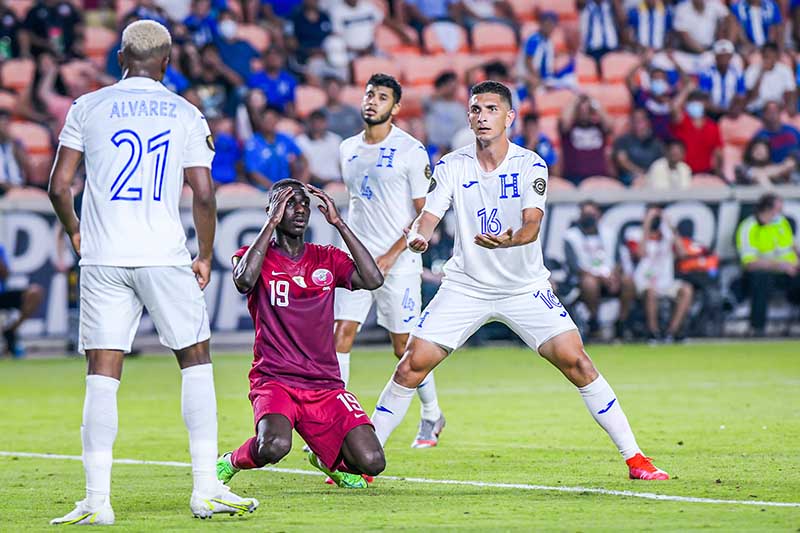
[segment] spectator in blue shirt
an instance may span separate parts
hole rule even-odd
[[[534,113],[529,113],[523,116],[523,129],[522,134],[516,137],[513,142],[537,153],[545,162],[548,166],[551,175],[559,175],[557,166],[558,160],[558,154],[550,139],[545,134],[540,131],[539,120],[539,116]]]
[[[735,50],[733,43],[727,40],[719,40],[714,44],[713,49],[715,56],[715,64],[698,74],[698,88],[709,95],[709,99],[707,103],[707,111],[713,118],[717,119],[726,114],[737,115],[741,112],[746,101],[747,92],[743,73],[730,63]]]
[[[130,12],[126,14],[125,18],[131,17],[135,17],[135,20],[153,20],[169,28],[170,24],[168,17],[162,8],[156,4],[155,0],[138,0],[135,6]]]
[[[280,109],[270,105],[259,115],[252,118],[255,131],[252,137],[245,143],[244,158],[244,163],[248,178],[252,184],[264,190],[268,190],[274,182],[291,177],[300,178],[306,165],[306,161],[300,149],[291,137],[277,131],[277,124],[281,117]]]
[[[194,43],[200,48],[208,44],[213,43],[218,34],[217,24],[211,13],[211,4],[210,0],[192,0],[190,15],[185,18],[183,22],[189,32]]]
[[[594,58],[601,74],[601,57],[607,53],[616,50],[619,45],[619,39],[616,22],[619,18],[615,4],[610,0],[577,0],[577,4],[580,11],[579,18],[579,23],[581,31],[582,46],[583,52]]]
[[[672,16],[670,8],[660,0],[643,0],[640,4],[628,11],[627,16],[628,30],[628,42],[638,49],[661,50],[666,47],[669,34],[672,29]]]
[[[401,0],[402,2],[406,21],[421,34],[424,27],[432,22],[442,20],[453,20],[460,17],[460,2],[457,0]]]
[[[257,71],[250,75],[246,82],[248,87],[262,90],[266,96],[268,104],[277,108],[286,115],[293,116],[294,112],[295,90],[298,82],[293,75],[283,68],[286,60],[284,52],[280,48],[272,47],[263,55],[263,70]]]
[[[530,87],[536,87],[542,85],[552,88],[567,87],[574,87],[576,83],[574,72],[574,63],[570,62],[567,66],[558,70],[555,69],[555,49],[550,37],[557,26],[558,20],[557,14],[551,11],[544,11],[539,14],[539,30],[528,38],[524,46],[525,61]]]
[[[634,67],[626,78],[626,84],[631,94],[635,107],[644,109],[650,120],[655,137],[665,142],[673,138],[670,129],[671,119],[672,97],[674,90],[669,80],[669,74],[661,68],[651,68],[647,73],[649,77],[648,87],[643,87],[637,83],[636,79],[638,72],[647,70],[647,66],[643,63]]]
[[[282,19],[289,19],[291,16],[301,4],[303,0],[261,0],[262,5],[270,7],[274,15]]]
[[[332,32],[332,26],[329,16],[319,9],[319,0],[304,0],[302,5],[291,18],[290,30],[292,47],[301,63],[305,64],[309,57],[316,54],[321,54],[323,49],[323,42]]]
[[[766,140],[769,144],[772,161],[774,163],[783,163],[787,158],[792,157],[800,158],[800,131],[790,125],[781,122],[781,117],[782,105],[774,101],[769,101],[765,106],[762,113],[763,128],[755,134],[755,138]]]
[[[780,42],[781,33],[780,29],[783,21],[780,8],[773,0],[736,0],[730,8],[740,25],[740,44],[748,43],[758,48],[769,42]]]
[[[217,186],[233,183],[239,181],[238,176],[238,165],[242,155],[242,151],[236,138],[231,132],[223,131],[216,131],[214,135],[215,153],[211,170],[212,178]]]
[[[230,11],[224,11],[220,13],[218,26],[219,34],[215,41],[216,46],[223,62],[235,71],[245,80],[251,75],[251,61],[260,55],[247,41],[237,38],[237,34],[238,24],[234,13]]]

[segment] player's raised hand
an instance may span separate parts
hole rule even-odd
[[[286,205],[289,199],[294,193],[294,187],[286,187],[279,190],[277,194],[273,194],[270,200],[270,204],[267,208],[267,213],[270,223],[276,226],[279,224],[283,217]]]
[[[334,202],[330,196],[322,190],[310,184],[306,186],[313,196],[319,199],[322,204],[317,207],[325,217],[327,222],[332,225],[338,224],[341,220],[340,215],[336,207]]]
[[[412,232],[408,229],[404,229],[404,233],[406,236],[407,245],[410,250],[415,253],[424,253],[428,248],[428,241],[420,234],[416,232]]]
[[[476,235],[474,239],[474,243],[480,246],[488,249],[507,248],[512,245],[513,230],[509,228],[505,231],[497,235],[494,235],[486,233]]]
[[[199,286],[201,290],[204,290],[210,281],[211,271],[211,259],[202,259],[198,257],[193,260],[191,268],[194,273]]]

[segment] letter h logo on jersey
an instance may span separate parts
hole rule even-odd
[[[388,148],[389,152],[388,154],[386,153],[387,147],[380,147],[380,154],[377,162],[376,167],[380,168],[384,168],[384,161],[386,161],[385,168],[393,168],[393,160],[396,150],[395,148]]]
[[[511,189],[512,193],[511,198],[520,198],[518,180],[519,173],[512,173],[510,174],[500,174],[499,177],[501,185],[501,189],[499,199],[509,199],[508,190]],[[510,175],[511,179],[509,181],[508,179]]]

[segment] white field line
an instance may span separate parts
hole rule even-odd
[[[776,502],[749,500],[733,500],[682,496],[587,487],[552,486],[515,483],[499,483],[459,480],[428,479],[424,478],[389,476],[381,475],[380,480],[400,481],[410,483],[464,486],[569,493],[585,493],[646,499],[648,500],[695,503],[759,506],[764,507],[785,507],[800,508],[800,502]],[[0,456],[82,461],[81,456],[20,452],[0,451]],[[131,465],[147,465],[190,468],[190,464],[185,462],[141,460],[131,459],[115,459],[113,463]],[[308,470],[267,467],[261,470],[287,474],[321,476],[321,472]]]

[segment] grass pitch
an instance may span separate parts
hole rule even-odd
[[[418,419],[417,402],[387,445],[388,475],[417,478],[598,488],[715,499],[800,503],[800,342],[777,343],[717,344],[650,348],[645,346],[594,346],[588,351],[617,393],[644,451],[675,478],[666,482],[631,481],[613,444],[592,420],[575,390],[556,370],[528,350],[507,347],[458,351],[436,371],[440,402],[448,422],[439,447],[428,450],[410,450]],[[649,530],[800,531],[800,508],[648,500],[596,493],[432,484],[379,478],[367,491],[348,491],[323,484],[321,477],[262,471],[241,472],[232,481],[233,490],[261,499],[257,513],[243,517],[219,516],[205,523],[192,518],[188,507],[191,479],[188,467],[133,465],[114,465],[112,496],[119,531],[287,531],[377,530],[586,531]],[[0,422],[0,451],[81,455],[79,431],[84,390],[84,362],[77,360],[0,361],[0,400],[5,410]],[[180,374],[172,357],[148,356],[127,361],[119,394],[120,423],[115,458],[188,462],[188,443],[180,412]],[[73,502],[83,497],[83,474],[80,461],[0,456],[0,532],[52,530],[47,521],[71,510]],[[221,452],[236,447],[252,434],[252,413],[247,397],[248,354],[215,354]],[[353,353],[351,388],[370,412],[395,363],[388,349]],[[278,467],[311,470],[296,439],[293,451]]]

